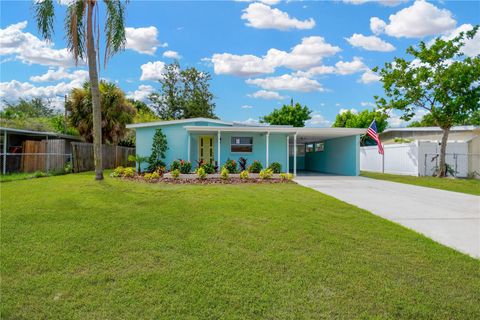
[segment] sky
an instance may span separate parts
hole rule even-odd
[[[223,120],[254,123],[262,116],[293,100],[309,107],[314,112],[306,125],[318,127],[331,126],[337,114],[349,110],[356,112],[374,107],[374,96],[384,94],[379,77],[371,69],[397,57],[409,58],[405,53],[406,48],[422,41],[429,42],[436,37],[449,38],[480,23],[480,1],[438,1],[368,0],[306,1],[250,0],[236,1],[145,1],[131,0],[127,6],[126,17],[127,48],[115,56],[100,71],[100,78],[115,82],[130,97],[148,102],[147,96],[160,88],[159,80],[166,64],[178,60],[182,67],[194,67],[212,74],[211,90],[215,96],[216,115]],[[0,100],[13,102],[21,98],[47,98],[60,109],[65,94],[89,78],[85,64],[76,65],[66,47],[63,24],[68,0],[61,0],[56,3],[55,34],[51,42],[43,41],[35,25],[33,1],[8,1],[0,0]],[[464,54],[471,56],[480,54],[480,34],[464,45]],[[393,112],[389,121],[392,127],[408,125]],[[100,8],[100,23],[104,22],[103,4]]]

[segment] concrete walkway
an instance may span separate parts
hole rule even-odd
[[[361,177],[331,176],[317,176],[308,175],[306,176],[299,176],[294,180],[299,184],[332,196],[346,202],[367,210],[377,215],[395,222],[414,230],[438,242],[474,257],[480,258],[480,197],[466,194],[404,184]]]

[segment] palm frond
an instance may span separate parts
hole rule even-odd
[[[35,18],[36,16],[37,27],[41,34],[44,39],[51,40],[52,36],[54,33],[53,24],[54,26],[54,16],[55,16],[53,0],[45,0],[41,1],[35,1]]]
[[[126,39],[126,35],[124,21],[125,5],[119,0],[103,0],[106,6],[107,16],[105,26],[106,42],[105,47],[105,51],[104,64],[106,64],[109,58],[110,58],[116,53],[123,50],[125,47]]]
[[[85,50],[85,32],[84,17],[86,5],[86,0],[78,0],[69,5],[67,10],[67,14],[64,21],[66,33],[66,39],[68,48],[73,54],[76,63],[78,63],[78,60],[84,58]]]

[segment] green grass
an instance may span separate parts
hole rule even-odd
[[[2,175],[4,174],[0,174],[0,182],[8,182],[18,180],[30,179],[34,177],[34,173],[9,173],[9,174]]]
[[[480,262],[370,213],[309,189],[293,184],[233,185],[167,185],[132,182],[109,178],[99,184],[90,173],[9,182],[1,185],[1,319],[286,319],[353,318],[470,319],[479,318]]]
[[[369,172],[362,171],[361,176],[370,178],[415,185],[420,186],[433,188],[476,195],[480,195],[480,180],[476,179],[455,179],[447,178],[425,177],[421,177],[398,175]]]

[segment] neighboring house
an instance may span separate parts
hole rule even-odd
[[[358,175],[360,166],[359,161],[359,136],[364,133],[365,129],[335,128],[297,128],[290,126],[249,125],[205,118],[192,118],[179,120],[132,124],[126,127],[136,130],[136,153],[143,156],[150,156],[153,138],[156,129],[161,129],[167,138],[168,148],[165,161],[168,166],[176,159],[181,159],[193,162],[195,168],[195,161],[204,161],[222,166],[228,158],[238,161],[241,156],[248,159],[248,165],[257,159],[265,167],[274,162],[280,163],[283,171],[295,172],[302,170],[345,175]]]
[[[380,134],[381,139],[383,144],[390,144],[395,143],[395,138],[409,139],[423,141],[441,141],[443,133],[442,129],[438,127],[412,127],[410,128],[391,128],[387,129]],[[474,138],[478,138],[480,135],[480,127],[476,126],[455,126],[450,129],[448,140],[450,141],[467,142]]]

